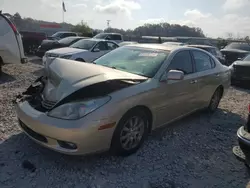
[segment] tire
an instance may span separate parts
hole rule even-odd
[[[218,87],[214,93],[210,101],[208,108],[208,112],[213,113],[216,111],[219,105],[221,98],[222,98],[223,90],[221,87]]]
[[[2,72],[3,62],[2,58],[0,56],[0,78],[2,76]]]
[[[141,146],[146,138],[147,138],[149,126],[149,119],[144,111],[140,109],[135,109],[126,113],[119,122],[113,135],[113,136],[111,144],[111,152],[116,155],[123,156],[127,156],[132,154],[136,152]],[[130,123],[134,124],[134,128],[130,127],[129,121]],[[136,118],[137,120],[137,125],[136,122]]]
[[[2,75],[2,64],[0,62],[0,78]]]
[[[77,58],[76,61],[83,62],[85,62],[85,60],[81,58]]]

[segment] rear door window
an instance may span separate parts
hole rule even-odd
[[[122,40],[122,39],[121,35],[110,35],[111,40],[119,40],[117,41],[121,40]]]
[[[205,53],[200,51],[192,50],[192,52],[194,59],[195,63],[196,71],[199,72],[205,71],[213,68],[214,66],[211,61],[211,59],[209,55]]]
[[[96,44],[95,48],[99,49],[100,51],[104,51],[108,50],[107,43],[105,42],[100,42]]]

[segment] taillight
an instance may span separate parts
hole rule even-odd
[[[14,32],[15,33],[17,33],[17,29],[15,25],[12,23],[10,23],[10,26]]]

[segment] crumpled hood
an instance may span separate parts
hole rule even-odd
[[[60,56],[61,55],[68,55],[76,53],[84,52],[88,50],[85,50],[81,49],[66,47],[62,48],[61,48],[50,50],[46,53],[49,53],[56,54]]]
[[[117,79],[124,80],[147,80],[147,77],[145,77],[106,67],[100,65],[96,65],[91,63],[86,63],[56,58],[45,70],[45,74],[47,75],[48,79],[43,92],[43,97],[47,100],[56,102],[61,100],[67,96],[78,90],[87,86],[106,81],[111,80]]]

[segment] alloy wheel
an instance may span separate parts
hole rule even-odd
[[[120,136],[120,142],[122,147],[126,150],[130,150],[135,148],[139,145],[144,134],[145,128],[145,122],[141,117],[135,116],[133,117],[132,117],[126,121],[121,131]]]

